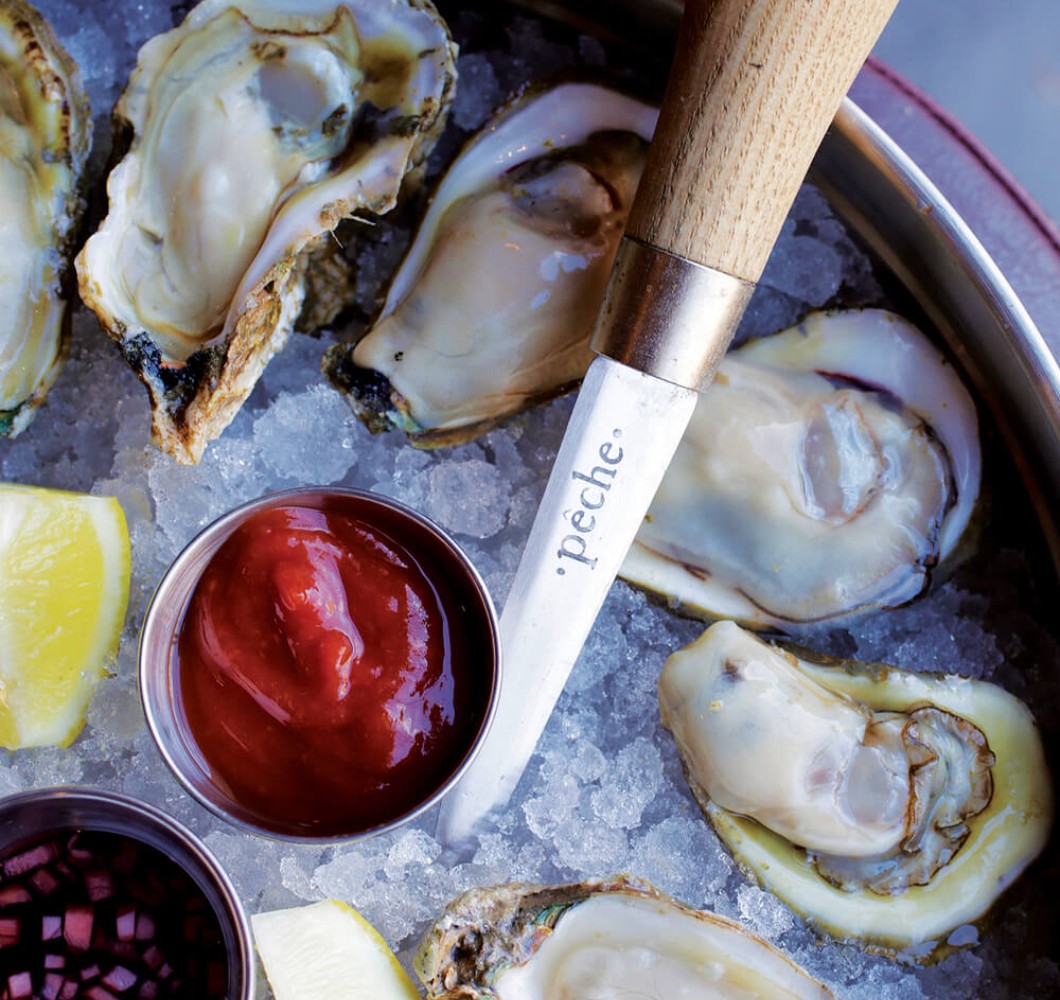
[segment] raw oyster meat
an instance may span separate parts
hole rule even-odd
[[[206,0],[191,11],[182,25],[145,43],[114,117],[130,138],[129,149],[108,179],[109,214],[77,260],[81,294],[147,385],[152,403],[154,441],[181,461],[194,463],[233,417],[269,359],[283,345],[302,309],[311,309],[318,322],[342,306],[342,296],[326,286],[340,248],[331,233],[339,221],[356,213],[384,213],[394,206],[404,177],[424,159],[439,131],[454,81],[453,50],[447,29],[428,0]]]
[[[452,902],[422,941],[414,963],[430,1000],[486,997],[498,1000],[553,1000],[557,998],[589,998],[608,1000],[630,997],[707,1000],[797,998],[825,1000],[833,995],[777,950],[730,920],[682,905],[640,879],[620,878],[565,885],[510,884],[470,890]]]
[[[637,184],[657,116],[655,108],[603,85],[572,81],[541,91],[529,90],[500,112],[469,144],[444,176],[410,250],[395,274],[376,323],[355,346],[338,345],[329,351],[324,367],[334,385],[345,392],[355,411],[372,430],[402,429],[421,445],[449,444],[468,439],[515,411],[570,389],[581,380],[591,357],[587,344]]]
[[[762,627],[835,619],[868,608],[892,607],[912,599],[927,586],[932,568],[953,551],[970,519],[979,492],[981,464],[975,405],[950,363],[916,328],[891,312],[871,309],[813,314],[788,331],[744,345],[726,356],[710,389],[702,394],[691,422],[620,572],[625,579],[662,594],[691,611]]]
[[[69,335],[67,272],[74,239],[84,205],[79,189],[91,142],[90,111],[77,68],[39,12],[21,0],[8,0],[0,6],[0,287],[5,305],[0,330],[0,435],[14,436],[26,427],[59,374]]]
[[[705,814],[742,868],[816,927],[838,938],[857,938],[878,949],[919,959],[937,957],[953,946],[977,940],[972,924],[1045,847],[1052,819],[1052,788],[1035,722],[1021,701],[992,684],[966,678],[915,674],[893,668],[815,663],[770,645],[731,622],[717,622],[694,643],[670,656],[658,681],[662,723],[672,731],[691,787]]]

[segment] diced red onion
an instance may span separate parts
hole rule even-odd
[[[152,944],[143,953],[143,960],[148,967],[153,971],[157,972],[165,962],[164,956],[160,949],[156,945]]]
[[[32,995],[32,978],[27,970],[8,976],[8,993],[12,1000],[28,1000]]]
[[[85,1000],[119,1000],[115,995],[101,985],[96,984],[87,989],[84,994]]]
[[[123,961],[135,961],[139,956],[139,950],[137,944],[133,942],[112,941],[106,945],[105,950],[115,959]]]
[[[219,932],[211,905],[193,881],[163,859],[160,863],[145,857],[146,847],[124,837],[98,847],[92,834],[61,835],[0,862],[0,948],[34,949],[37,969],[12,968],[12,956],[4,955],[0,973],[0,1000],[161,1000],[192,988],[196,997],[224,997],[228,975]]]
[[[20,920],[16,917],[5,917],[0,919],[0,947],[11,946],[17,944],[20,939]]]
[[[107,987],[120,993],[128,990],[137,984],[138,980],[138,976],[131,970],[123,966],[117,965],[112,968],[103,978],[103,982]]]
[[[32,886],[39,895],[46,896],[52,895],[59,887],[61,883],[60,879],[51,871],[45,868],[40,868],[31,875],[29,880]]]
[[[94,915],[94,910],[89,905],[73,904],[66,908],[63,932],[64,938],[71,949],[86,950],[91,946]]]
[[[154,938],[156,930],[156,926],[154,918],[148,913],[140,911],[137,915],[136,921],[135,938],[139,941],[147,941]]]
[[[120,941],[132,941],[136,936],[138,921],[138,914],[135,906],[127,906],[119,909],[116,920],[116,932],[117,936]]]
[[[81,834],[76,832],[69,840],[67,846],[67,856],[70,861],[82,865],[87,865],[92,863],[94,856],[90,848],[80,846]]]
[[[10,877],[14,877],[41,867],[56,859],[59,853],[59,846],[53,841],[48,841],[6,859],[3,863],[3,869],[5,874]]]
[[[11,883],[0,888],[0,908],[26,903],[32,900],[32,895],[26,887],[17,883]]]
[[[45,975],[41,996],[43,1000],[58,1000],[61,989],[64,983],[64,978],[60,973],[54,972],[50,972]]]
[[[114,893],[114,887],[113,880],[109,872],[96,870],[88,873],[83,877],[89,898],[95,903],[111,897]]]

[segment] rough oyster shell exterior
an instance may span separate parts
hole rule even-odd
[[[411,246],[390,283],[384,303],[371,328],[353,345],[336,345],[325,355],[325,373],[372,431],[403,430],[418,447],[443,446],[469,440],[516,412],[572,389],[580,382],[591,359],[588,342],[658,115],[653,106],[601,83],[585,79],[527,88],[497,112],[466,145],[441,180]]]
[[[78,69],[42,16],[24,0],[7,0],[0,8],[0,167],[3,219],[0,228],[0,287],[4,287],[6,304],[0,331],[0,435],[15,436],[28,425],[59,373],[69,343],[68,301],[73,244],[83,210],[82,179],[91,144],[91,114]]]
[[[881,665],[816,661],[773,647],[731,622],[720,622],[669,658],[658,683],[662,722],[673,733],[693,795],[744,873],[795,910],[818,932],[905,960],[929,962],[979,940],[974,925],[1045,847],[1052,822],[1054,794],[1041,740],[1031,713],[1017,698],[993,684],[964,677],[919,674]],[[841,856],[833,851],[825,857],[806,848],[836,811],[847,822],[868,823],[880,806],[851,808],[845,796],[877,789],[859,755],[869,749],[870,730],[850,734],[840,715],[847,711],[893,721],[931,713],[956,721],[939,750],[938,784],[909,797],[904,818],[913,830],[890,855]],[[728,788],[737,772],[740,796],[761,821],[719,804],[710,795],[727,798],[714,778],[720,768]],[[917,863],[922,844],[929,847],[936,826],[939,858],[927,865]],[[970,802],[969,808],[935,812],[930,799],[944,800],[952,794],[951,802]],[[799,685],[763,680],[776,674],[775,664],[801,678]],[[926,763],[913,752],[908,758],[911,781]],[[839,711],[823,714],[813,704],[833,701]],[[782,818],[785,835],[769,827],[772,817]],[[825,727],[832,730],[823,740],[812,741]],[[742,738],[726,739],[734,726]],[[890,877],[907,869],[905,880]]]
[[[114,114],[117,127],[128,139],[128,150],[108,178],[109,214],[78,258],[80,294],[145,383],[152,402],[152,439],[181,462],[194,463],[234,416],[270,358],[281,349],[306,305],[311,273],[343,276],[332,260],[340,249],[330,233],[346,217],[384,213],[394,206],[405,178],[423,161],[440,131],[455,80],[454,49],[447,28],[428,0],[203,1],[180,26],[147,42]],[[327,320],[344,302],[342,289],[327,291],[327,281],[312,280],[313,321]],[[184,315],[200,296],[207,304],[189,322]],[[274,174],[260,164],[277,164]]]
[[[644,994],[641,977],[647,975],[653,995],[693,995],[697,985],[718,997],[758,996],[765,1000],[826,1000],[833,995],[776,949],[731,920],[681,904],[645,881],[628,875],[555,886],[519,883],[472,889],[455,899],[422,939],[414,964],[430,1000],[454,1000],[458,998],[540,1000],[555,996],[594,996],[602,999]],[[633,966],[625,967],[624,957],[633,953]],[[590,955],[583,965],[580,954]]]

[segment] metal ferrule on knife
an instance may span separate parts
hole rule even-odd
[[[622,238],[590,346],[594,351],[640,371],[694,390],[710,379],[729,344],[755,286],[749,282],[666,251],[627,235]]]

